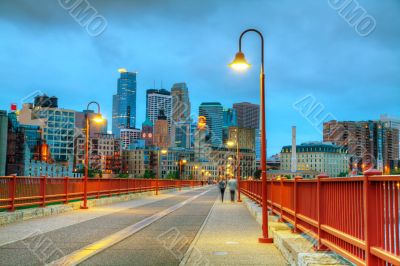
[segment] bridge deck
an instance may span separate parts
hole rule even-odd
[[[199,263],[203,265],[208,263],[214,265],[285,265],[284,259],[274,246],[258,244],[257,239],[260,233],[260,228],[243,204],[219,203],[216,189],[208,187],[199,189],[126,202],[67,213],[56,216],[46,217],[10,225],[0,228],[0,265],[42,265],[53,262],[66,265],[80,264],[85,265],[177,265],[182,264],[193,265]]]

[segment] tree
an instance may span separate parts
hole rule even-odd
[[[179,175],[178,171],[172,171],[168,172],[168,173],[166,177],[168,179],[179,179]]]
[[[342,172],[340,173],[339,173],[338,177],[348,177],[348,172]]]
[[[260,179],[261,175],[261,171],[262,170],[258,169],[254,172],[254,179]]]
[[[121,178],[129,178],[129,174],[127,173],[120,173],[118,177]]]
[[[149,179],[155,178],[155,172],[154,174],[152,170],[145,170],[145,172],[143,176],[144,177],[142,178]]]
[[[391,171],[391,174],[394,175],[400,175],[400,169],[395,169]]]

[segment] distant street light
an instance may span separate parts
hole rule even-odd
[[[85,114],[86,127],[85,158],[85,166],[84,187],[84,193],[83,206],[81,206],[81,209],[88,209],[87,202],[87,186],[88,180],[89,160],[89,144],[90,138],[89,140],[90,124],[88,112],[91,104],[96,104],[98,108],[98,111],[92,119],[95,123],[102,123],[104,122],[104,118],[102,116],[100,112],[100,107],[99,103],[95,101],[92,101],[88,103],[87,108]]]
[[[260,89],[261,121],[261,136],[262,140],[261,151],[261,159],[262,181],[262,226],[263,236],[259,238],[259,242],[264,243],[272,243],[273,239],[268,237],[268,217],[267,196],[266,163],[266,136],[265,113],[265,85],[264,62],[264,40],[263,36],[261,32],[255,29],[247,29],[240,35],[239,40],[239,50],[236,54],[235,58],[229,66],[234,69],[239,71],[243,71],[249,68],[251,65],[246,61],[244,53],[242,51],[242,39],[245,34],[249,32],[254,32],[258,34],[261,40],[261,62],[260,85]]]
[[[227,143],[228,147],[232,147],[236,146],[236,165],[237,183],[238,197],[237,202],[242,202],[240,196],[240,177],[241,179],[240,172],[240,158],[239,145],[239,141],[238,137],[239,131],[237,127],[236,132],[236,137],[235,141],[228,141]]]
[[[179,190],[181,190],[182,177],[183,171],[183,167],[187,162],[187,160],[183,158],[181,158],[178,163],[179,165]]]
[[[158,195],[159,187],[158,181],[160,178],[161,169],[160,166],[160,159],[161,155],[166,155],[168,152],[168,150],[164,149],[160,149],[159,147],[158,151],[158,155],[157,158],[158,162],[157,167],[156,186],[156,195]]]

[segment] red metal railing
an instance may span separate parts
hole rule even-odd
[[[6,177],[0,177],[0,210],[6,209],[13,212],[17,207],[38,206],[45,206],[50,203],[67,203],[73,200],[79,200],[83,199],[83,178],[71,178],[67,177],[61,178],[33,177],[24,177],[8,176]],[[123,194],[155,190],[158,181],[158,190],[173,188],[203,185],[201,181],[193,180],[180,180],[150,179],[108,179],[90,178],[88,181],[88,198],[97,198],[105,196],[121,195]]]
[[[387,176],[366,174],[365,176],[350,178],[330,178],[322,175],[315,179],[302,179],[298,177],[293,180],[280,179],[267,181],[268,201],[268,207],[274,214],[279,215],[280,219],[293,225],[293,232],[299,230],[307,234],[316,240],[314,247],[318,250],[331,249],[357,265],[400,265],[400,226],[399,222],[400,182],[400,176]],[[252,199],[261,204],[261,181],[241,181],[241,191]]]

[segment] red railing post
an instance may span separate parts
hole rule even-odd
[[[324,209],[322,198],[321,195],[322,195],[321,190],[321,179],[330,177],[325,174],[321,174],[317,176],[317,216],[318,228],[317,235],[318,233],[317,246],[314,248],[317,250],[326,250],[326,248],[322,245],[321,240],[321,235],[322,213],[322,209]]]
[[[363,189],[363,196],[364,202],[363,206],[364,222],[365,251],[365,255],[366,265],[378,265],[379,260],[370,253],[370,248],[376,244],[378,231],[376,215],[375,211],[376,211],[379,204],[382,204],[382,202],[378,202],[379,199],[374,192],[369,180],[369,177],[377,175],[382,175],[381,171],[372,168],[364,172]]]
[[[297,198],[298,196],[298,190],[297,192],[298,186],[298,180],[300,180],[303,178],[300,176],[296,176],[294,180],[294,195],[293,199],[294,213],[294,223],[292,231],[293,233],[297,233],[297,222],[298,202]]]
[[[15,206],[16,190],[16,185],[17,177],[16,175],[12,175],[11,182],[9,184],[9,194],[10,206],[9,211],[11,211],[11,212],[15,210]]]
[[[121,178],[118,178],[117,181],[118,181],[117,185],[118,189],[118,193],[117,194],[118,196],[121,195],[122,186],[121,185]]]
[[[283,222],[283,182],[285,178],[284,177],[280,177],[279,182],[280,180],[280,205],[279,203],[280,210],[280,217],[278,221],[281,222]]]
[[[99,199],[100,197],[101,182],[100,178],[98,181],[97,179],[97,191],[96,198]]]
[[[157,177],[155,181],[156,181],[156,185],[155,183],[156,187],[155,194],[158,195],[159,193],[159,180]]]
[[[64,191],[65,199],[64,204],[67,204],[68,202],[68,177],[64,177]]]
[[[46,199],[46,184],[47,180],[46,176],[41,176],[40,179],[40,190],[41,194],[42,202],[40,205],[41,207],[45,207]]]
[[[270,203],[271,209],[271,214],[272,216],[274,212],[273,211],[273,205],[274,207],[273,203],[274,205],[273,198],[273,186],[274,178],[272,177],[269,182],[270,182],[270,188],[271,194],[270,192],[271,198],[271,205]]]

